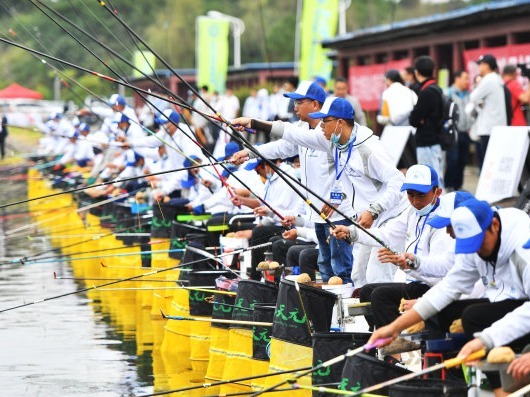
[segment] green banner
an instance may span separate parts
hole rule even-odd
[[[337,29],[339,0],[303,0],[301,31],[300,35],[301,39],[300,55],[299,74],[300,80],[311,80],[316,76],[321,76],[327,80],[331,77],[332,67],[332,62],[325,56],[325,52],[321,46],[321,41],[334,37]]]
[[[229,21],[201,16],[197,20],[196,30],[197,34],[196,62],[197,72],[197,85],[200,87],[204,85],[208,85],[211,92],[216,91],[223,93],[225,90],[228,66],[228,45]]]
[[[142,77],[142,72],[147,75],[152,75],[155,67],[156,57],[152,52],[148,51],[142,51],[136,50],[133,54],[133,64],[137,69],[133,69],[133,77]]]

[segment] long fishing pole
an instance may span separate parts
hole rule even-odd
[[[379,346],[387,340],[378,340],[372,344],[366,344],[355,349],[351,350],[344,354],[335,357],[331,359],[321,363],[301,373],[297,374],[294,378],[285,380],[269,387],[265,389],[259,391],[251,395],[251,397],[255,397],[274,390],[279,387],[287,383],[295,383],[296,380],[324,368],[328,368],[331,366],[343,361],[348,358],[356,355],[364,351],[368,351]]]
[[[221,114],[212,107],[191,84],[184,79],[161,57],[126,23],[120,18],[116,11],[109,8],[104,1],[97,0],[99,4],[115,18],[128,31],[150,51],[181,81],[216,114],[233,132],[233,134],[228,132],[230,136],[241,142],[251,146],[250,142],[249,142],[234,129],[230,122],[223,118]],[[304,195],[283,176],[284,172],[271,161],[267,159],[263,159],[284,181],[296,194],[304,199]],[[322,218],[330,227],[335,228],[335,225],[330,221],[326,215],[307,199],[305,201],[315,212],[319,213]],[[272,208],[265,203],[264,203],[267,207]],[[255,151],[255,150],[252,146],[252,150]]]
[[[149,272],[125,278],[120,279],[106,283],[97,285],[58,295],[22,304],[0,310],[1,313],[25,307],[49,301],[76,294],[82,293],[91,290],[96,290],[103,287],[137,279],[144,277],[148,277],[157,274],[185,267],[210,260],[210,258],[203,258],[174,266],[153,270]],[[226,256],[230,256],[238,253],[242,253],[257,248],[261,248],[261,246],[255,246],[253,247],[243,248],[229,252],[217,255],[218,258],[222,258]]]
[[[166,315],[161,309],[162,318],[165,319],[172,320],[193,321],[204,322],[225,324],[240,325],[258,326],[267,327],[272,327],[274,323],[270,322],[258,322],[254,321],[234,320],[216,319],[208,317],[196,317],[182,316],[178,316]]]
[[[175,393],[179,393],[192,390],[203,389],[220,386],[232,383],[240,382],[271,377],[295,373],[300,371],[304,371],[309,369],[312,367],[302,367],[295,369],[282,371],[271,373],[262,374],[250,376],[229,380],[225,380],[216,382],[200,384],[193,386],[170,390],[157,392],[151,394],[147,394],[136,396],[139,397],[151,397],[170,394]],[[292,390],[292,388],[288,388],[290,389],[285,390]]]
[[[147,177],[161,175],[175,172],[188,170],[212,166],[212,164],[201,164],[195,165],[174,169],[152,173],[145,174],[138,176],[132,177],[113,180],[80,187],[71,189],[42,196],[30,198],[13,202],[6,204],[0,205],[0,209],[5,208],[11,206],[44,199],[70,193],[78,192],[92,188],[100,187],[117,183],[125,182]],[[227,159],[214,164],[223,164],[228,163]]]

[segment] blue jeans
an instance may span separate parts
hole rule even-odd
[[[329,234],[329,225],[325,223],[315,223],[315,229],[319,245],[318,267],[323,281],[327,282],[331,276],[337,276],[341,278],[345,284],[352,282],[351,278],[351,274],[353,263],[352,246],[344,240],[338,240]],[[348,226],[352,224],[350,220],[342,220],[333,223],[340,225],[344,225]],[[326,240],[330,237],[329,244]]]
[[[458,132],[458,142],[451,150],[447,151],[446,156],[447,165],[445,175],[445,188],[451,188],[456,191],[462,189],[464,178],[464,170],[469,157],[471,141],[468,133],[462,132]]]
[[[441,148],[441,144],[437,144],[432,146],[416,147],[417,159],[418,164],[428,165],[433,167],[436,172],[437,172],[439,180],[439,187],[444,189],[444,164],[445,156]]]

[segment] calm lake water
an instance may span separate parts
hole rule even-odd
[[[113,319],[98,303],[88,299],[87,294],[74,294],[62,298],[31,305],[15,310],[0,313],[0,389],[3,396],[131,396],[153,392],[153,381],[150,351],[148,347],[142,348],[139,356],[134,332],[113,327]],[[69,279],[54,280],[54,273],[64,277],[72,277],[68,262],[61,261],[37,264],[15,265],[6,264],[10,259],[33,255],[50,249],[49,240],[45,238],[29,238],[25,235],[17,238],[5,237],[6,231],[33,222],[27,214],[11,215],[27,211],[27,205],[17,205],[0,210],[0,300],[0,310],[77,290],[83,286]],[[26,181],[3,182],[0,203],[8,203],[27,197]],[[9,173],[0,169],[0,178],[9,177]]]

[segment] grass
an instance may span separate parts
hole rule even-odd
[[[24,128],[9,126],[9,134],[6,139],[6,157],[2,160],[0,160],[0,165],[10,165],[22,163],[27,161],[23,155],[33,152],[38,145],[39,139],[43,136],[41,132],[35,129],[28,127],[29,128]]]

